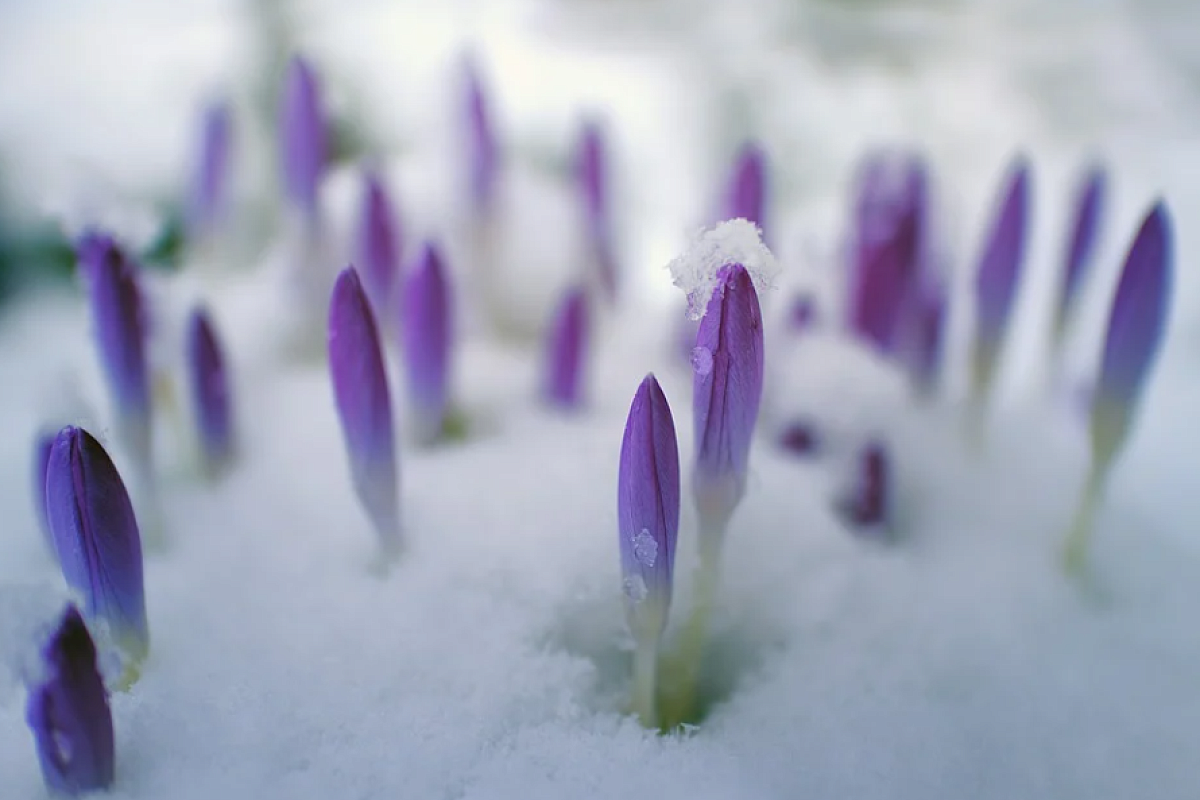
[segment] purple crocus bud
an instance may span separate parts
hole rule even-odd
[[[1095,253],[1106,191],[1106,172],[1099,165],[1093,167],[1086,173],[1075,197],[1074,214],[1070,229],[1061,289],[1055,313],[1053,334],[1056,345],[1060,343],[1067,324],[1073,312],[1079,291]]]
[[[630,627],[637,639],[657,639],[662,633],[669,608],[673,583],[673,570],[680,514],[680,470],[676,436],[671,409],[655,377],[650,373],[641,383],[631,404],[621,448],[618,482],[618,519],[620,539],[620,553],[626,612]]]
[[[795,332],[799,332],[809,329],[817,322],[817,308],[814,300],[810,294],[802,294],[793,298],[788,309],[786,322],[788,330]]]
[[[786,451],[797,456],[806,457],[814,455],[819,447],[819,438],[814,424],[807,420],[795,420],[784,426],[778,437],[778,444]]]
[[[390,397],[380,342],[374,317],[356,270],[349,266],[337,277],[330,304],[328,337],[329,359],[335,399],[356,492],[372,521],[386,553],[390,556],[399,550],[400,538],[397,486],[397,467]]]
[[[327,158],[326,125],[318,79],[310,63],[301,56],[293,56],[287,68],[279,119],[280,149],[285,192],[289,200],[309,218],[317,214],[319,189]]]
[[[431,243],[427,243],[405,284],[403,318],[404,335],[403,339],[408,375],[408,391],[418,442],[429,444],[442,436],[448,412],[451,336],[451,307],[450,288],[439,250]]]
[[[985,241],[975,284],[977,318],[971,365],[972,391],[976,398],[983,399],[990,391],[996,365],[1013,307],[1025,253],[1030,200],[1030,165],[1022,155],[1013,163],[993,225]]]
[[[878,442],[869,442],[858,454],[855,460],[852,483],[847,494],[841,501],[841,511],[848,524],[859,530],[878,530],[887,525],[889,515],[891,471],[890,460],[884,446]]]
[[[569,291],[561,303],[548,336],[543,397],[548,404],[566,409],[578,408],[583,400],[583,381],[589,331],[589,318],[586,292],[580,287]]]
[[[760,306],[750,275],[741,264],[727,264],[718,271],[718,282],[701,321],[693,357],[693,398],[696,453],[693,486],[702,526],[721,532],[744,492],[750,445],[759,410],[763,385],[763,336]]]
[[[44,538],[53,553],[55,549],[53,537],[50,531],[46,508],[46,478],[50,455],[56,434],[45,431],[41,431],[37,436],[34,443],[33,483],[33,498],[35,510]]]
[[[764,225],[765,185],[765,154],[758,144],[750,142],[743,145],[736,157],[733,172],[730,179],[724,211],[725,219],[744,218],[762,229]]]
[[[68,425],[59,432],[53,445],[47,469],[46,492],[47,515],[62,572],[69,587],[81,597],[85,616],[107,623],[115,642],[135,664],[145,659],[149,645],[144,594],[142,548],[138,525],[124,484],[111,459],[99,442],[83,429]]]
[[[380,316],[389,313],[399,268],[400,241],[393,208],[385,188],[377,174],[369,173],[364,176],[362,197],[357,230],[357,263],[368,294]]]
[[[616,297],[618,286],[618,278],[613,254],[605,143],[601,129],[597,124],[589,122],[584,125],[581,135],[577,160],[577,172],[588,238],[600,284],[605,294],[610,300]]]
[[[927,396],[934,391],[940,375],[946,323],[947,303],[945,288],[940,281],[926,280],[918,290],[915,304],[909,369],[912,381],[918,393]]]
[[[106,690],[98,668],[96,648],[81,615],[74,605],[69,605],[42,652],[42,673],[30,688],[26,710],[27,721],[33,733],[45,784],[52,792],[72,796],[109,788],[114,780],[115,753],[113,723]]]
[[[471,198],[476,211],[482,217],[491,209],[495,198],[499,164],[498,146],[493,126],[486,89],[478,65],[471,59],[466,62],[466,117],[468,138]]]
[[[101,363],[116,414],[118,435],[142,468],[151,461],[151,403],[145,341],[146,334],[143,301],[134,266],[110,237],[90,233],[81,240],[78,249],[81,268],[88,283],[95,338]]]
[[[206,109],[203,116],[199,149],[189,199],[188,225],[190,235],[195,238],[202,238],[212,233],[222,220],[226,211],[226,192],[231,144],[232,130],[229,107],[223,101],[211,105]]]
[[[235,433],[228,375],[222,349],[206,310],[198,307],[192,313],[187,325],[186,340],[187,369],[193,410],[195,415],[200,448],[205,471],[211,476],[218,474],[231,462],[235,447]]]

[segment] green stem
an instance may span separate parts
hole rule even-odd
[[[651,729],[658,728],[658,720],[656,698],[656,677],[658,649],[658,638],[647,638],[638,642],[635,652],[633,667],[632,708],[644,727]]]
[[[1081,497],[1065,542],[1063,554],[1063,569],[1069,575],[1077,576],[1081,573],[1085,565],[1087,551],[1096,512],[1100,503],[1107,464],[1104,460],[1094,459]]]

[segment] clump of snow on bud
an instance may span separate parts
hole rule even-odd
[[[731,263],[738,263],[744,266],[758,292],[773,288],[780,269],[774,256],[762,241],[762,230],[748,220],[738,218],[722,222],[713,227],[701,230],[693,239],[685,251],[667,265],[672,275],[673,283],[686,292],[688,304],[687,314],[690,319],[697,320],[703,316],[717,282],[717,275],[722,266]]]

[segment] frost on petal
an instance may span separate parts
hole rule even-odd
[[[319,83],[312,65],[302,56],[294,56],[288,64],[279,115],[280,152],[284,187],[288,197],[297,208],[310,215],[316,214],[320,184],[327,161],[327,133]]]
[[[235,438],[229,378],[222,348],[206,310],[197,307],[189,319],[186,335],[187,368],[192,407],[205,468],[210,475],[219,472],[232,459],[235,443]]]
[[[588,345],[589,326],[587,296],[583,289],[577,288],[569,291],[560,306],[548,335],[543,396],[549,404],[565,408],[577,408],[583,400],[583,382]]]
[[[1092,263],[1096,248],[1106,194],[1107,182],[1106,174],[1102,167],[1094,166],[1085,175],[1075,197],[1074,213],[1069,230],[1061,290],[1055,316],[1055,334],[1060,337],[1073,308],[1080,288]]]
[[[30,687],[26,708],[26,718],[34,736],[39,761],[46,786],[55,792],[71,796],[108,788],[113,784],[115,759],[113,724],[106,691],[98,667],[95,645],[77,609],[70,605],[42,651],[42,676]]]
[[[744,219],[734,219],[722,222],[711,228],[703,230],[695,237],[685,252],[668,264],[675,285],[683,289],[687,296],[689,317],[694,320],[700,318],[709,306],[709,301],[720,281],[719,273],[728,263],[740,264],[757,290],[762,291],[773,287],[780,270],[775,258],[763,242],[761,232],[754,223]]]
[[[386,190],[378,175],[369,172],[364,178],[356,241],[357,253],[357,265],[368,294],[381,317],[391,310],[390,304],[399,268],[400,244],[393,206]]]
[[[142,547],[138,526],[126,488],[111,459],[98,441],[80,427],[67,426],[60,431],[53,445],[47,469],[46,494],[47,515],[62,571],[68,585],[81,597],[86,617],[107,621],[117,641],[130,657],[140,661],[148,651],[149,642],[144,595]]]
[[[630,624],[636,633],[648,626],[647,634],[660,635],[670,603],[681,502],[680,471],[677,442],[671,409],[655,377],[648,374],[636,392],[628,416],[621,447],[618,477],[618,518],[620,558]],[[653,599],[653,614],[642,612],[642,600]]]
[[[416,423],[418,439],[427,444],[440,437],[448,411],[450,362],[452,341],[450,287],[439,249],[427,242],[405,285],[403,317],[405,358],[407,367],[409,401]]]

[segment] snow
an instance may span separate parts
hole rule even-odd
[[[1186,47],[1156,48],[1164,3],[1145,21],[1120,2],[834,3],[713,2],[705,15],[659,0],[632,34],[622,5],[522,3],[450,4],[442,11],[366,1],[356,15],[305,2],[307,44],[360,83],[381,131],[406,141],[387,168],[410,238],[457,229],[444,126],[438,87],[465,30],[481,42],[522,182],[509,196],[549,209],[558,202],[529,155],[550,141],[565,160],[581,107],[602,105],[616,135],[619,243],[632,280],[630,301],[599,322],[585,414],[551,414],[537,406],[540,348],[486,336],[466,319],[455,396],[470,420],[468,440],[428,450],[401,445],[401,492],[408,553],[386,577],[372,571],[375,539],[351,488],[325,367],[282,357],[276,343],[286,308],[268,251],[253,268],[201,269],[153,289],[171,318],[203,297],[230,352],[243,458],[226,481],[200,483],[188,447],[186,407],[163,411],[157,422],[166,541],[145,565],[152,655],[132,692],[114,695],[118,800],[401,798],[1048,798],[1193,800],[1200,776],[1193,745],[1200,722],[1200,642],[1190,610],[1200,607],[1200,540],[1195,531],[1196,314],[1200,285],[1187,267],[1197,249],[1198,97],[1184,84]],[[658,737],[626,715],[632,654],[622,607],[615,486],[622,427],[637,382],[654,370],[672,406],[685,470],[691,459],[690,369],[671,341],[680,313],[663,264],[685,251],[746,124],[761,128],[772,166],[772,231],[782,286],[829,287],[855,159],[875,140],[914,140],[934,159],[957,286],[948,394],[928,407],[914,404],[896,370],[827,327],[838,305],[821,306],[825,327],[789,334],[767,326],[767,393],[746,496],[730,526],[704,681],[713,705],[694,731]],[[211,82],[240,66],[229,2],[193,0],[174,16],[143,0],[122,0],[99,12],[61,2],[8,4],[0,13],[0,112],[15,122],[0,139],[23,154],[9,186],[35,210],[45,193],[73,195],[76,163],[101,164],[124,200],[182,184],[187,127]],[[1072,583],[1058,570],[1059,551],[1087,465],[1083,422],[1044,392],[1043,336],[1072,178],[1090,152],[1102,152],[1115,169],[1116,197],[1074,345],[1079,373],[1089,371],[1118,261],[1141,211],[1161,192],[1176,212],[1180,270],[1169,341],[1096,529],[1089,580]],[[0,800],[45,797],[23,708],[35,631],[54,616],[66,591],[43,543],[29,497],[33,434],[42,423],[81,420],[109,446],[107,407],[78,295],[30,294],[0,317],[0,410],[8,426],[0,456]],[[1007,155],[1021,145],[1034,157],[1038,214],[1017,329],[982,457],[963,446],[960,400],[970,261]],[[898,542],[892,547],[852,536],[832,508],[854,442],[883,434],[898,466]],[[505,265],[526,281],[534,256],[561,281],[573,265],[553,263],[570,211],[513,211],[505,250],[531,262]],[[696,522],[686,490],[667,649],[689,609]],[[830,456],[802,461],[773,448],[777,424],[810,415],[834,445]],[[326,189],[332,228],[343,235],[357,185],[339,173]],[[533,315],[554,293],[511,290],[508,306]],[[181,18],[191,26],[182,40],[156,38]],[[393,352],[390,379],[404,380]],[[412,48],[395,43],[409,25]]]
[[[667,265],[675,285],[683,290],[688,298],[687,312],[689,319],[698,320],[705,314],[710,299],[718,281],[718,273],[723,266],[732,263],[741,264],[746,270],[759,294],[772,288],[780,269],[774,257],[762,241],[762,231],[753,223],[743,218],[724,221],[695,235],[685,251]]]

